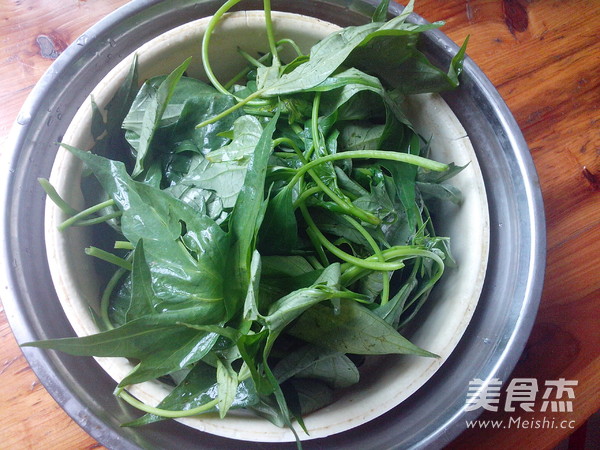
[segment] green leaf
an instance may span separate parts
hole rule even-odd
[[[263,395],[269,395],[273,392],[273,388],[271,384],[264,375],[262,365],[262,355],[265,343],[268,336],[268,331],[264,329],[257,333],[251,331],[247,334],[243,334],[237,341],[237,347],[243,359],[251,373],[257,392]]]
[[[396,190],[396,194],[406,214],[409,229],[415,231],[418,226],[418,218],[420,214],[419,210],[415,202],[416,200],[415,181],[417,173],[417,168],[412,165],[387,161],[382,164],[391,174]]]
[[[259,247],[262,253],[266,255],[289,255],[296,248],[298,240],[298,226],[295,214],[295,209],[293,205],[293,189],[289,187],[285,187],[269,201],[259,235]]]
[[[244,183],[250,158],[237,161],[227,161],[212,163],[202,155],[198,155],[186,175],[176,183],[179,185],[190,186],[209,191],[213,191],[221,202],[224,208],[234,208],[239,194]]]
[[[121,157],[125,152],[129,152],[129,146],[126,140],[121,126],[124,119],[133,102],[138,90],[137,55],[134,55],[131,66],[125,79],[115,94],[109,101],[105,107],[105,113],[104,115],[92,98],[92,116],[91,133],[95,140],[92,151],[113,158]],[[94,197],[94,201],[102,200]],[[103,201],[107,197],[102,197]]]
[[[373,125],[372,123],[360,122],[359,123],[353,122],[352,123],[342,127],[339,139],[339,145],[346,151],[379,148],[379,143],[381,140],[385,126],[383,125]]]
[[[369,355],[384,354],[412,354],[422,356],[434,357],[437,356],[414,345],[382,319],[354,301],[346,299],[341,299],[339,312],[335,314],[332,308],[325,305],[316,305],[306,311],[287,332],[291,335],[310,343],[344,353]]]
[[[451,84],[458,87],[459,82],[458,78],[462,72],[464,60],[469,39],[469,36],[467,36],[456,54],[452,59],[450,65],[447,76]]]
[[[206,154],[206,159],[212,163],[217,163],[231,161],[239,161],[249,157],[254,151],[260,139],[263,130],[262,126],[256,117],[249,115],[245,115],[237,119],[233,125],[233,134],[232,141],[227,145],[217,150],[212,151]]]
[[[214,101],[214,95],[218,93],[213,87],[198,80],[181,75],[172,88],[168,100],[165,104],[163,113],[157,122],[157,130],[161,129],[162,133],[166,129],[171,131],[187,121],[190,115],[204,113],[201,111],[194,111],[193,106],[200,106],[197,102],[203,104],[210,101]],[[162,75],[148,79],[142,86],[136,96],[133,104],[122,122],[124,129],[133,133],[139,137],[144,127],[144,117],[148,108],[156,107],[156,95],[161,86],[165,86],[168,76]]]
[[[278,113],[270,121],[264,129],[254,152],[249,161],[243,185],[238,195],[234,209],[230,216],[229,238],[232,246],[227,259],[228,274],[232,277],[226,285],[226,308],[229,319],[238,313],[238,308],[242,303],[246,295],[250,281],[250,268],[252,256],[256,243],[256,238],[263,218],[264,210],[265,182],[268,161],[272,148],[272,138],[279,115]]]
[[[216,374],[218,398],[218,406],[220,418],[224,418],[230,408],[233,404],[237,392],[238,382],[237,374],[233,369],[228,361],[223,361],[219,358],[217,361],[217,372]]]
[[[142,96],[141,102],[146,103],[141,128],[136,139],[128,139],[132,145],[136,154],[136,163],[132,174],[134,177],[140,174],[144,169],[144,164],[155,132],[158,127],[172,95],[177,83],[187,68],[191,58],[188,58],[185,62],[178,67],[155,89],[148,83],[145,84],[138,96]],[[134,104],[132,108],[137,109],[138,105]]]
[[[290,384],[292,385],[299,408],[298,415],[304,416],[324,407],[332,403],[335,399],[333,389],[323,382],[313,379],[304,379],[300,378],[291,380]]]
[[[335,389],[347,387],[357,383],[359,380],[359,374],[358,370],[352,361],[342,353],[336,351],[310,345],[306,345],[284,357],[274,368],[273,372],[280,384],[293,377],[317,379],[324,381],[330,386]]]
[[[95,101],[92,95],[91,99],[92,115],[91,126],[90,130],[94,140],[97,141],[106,130],[106,126],[103,115]]]
[[[145,258],[142,239],[137,244],[134,250],[131,275],[131,299],[129,303],[129,307],[126,314],[126,320],[129,321],[155,312],[155,307],[159,302],[152,289],[152,282],[151,273]]]
[[[221,317],[220,312],[215,311],[211,304],[200,304],[198,306],[174,312],[165,312],[133,320],[120,327],[89,336],[54,339],[27,343],[22,345],[43,348],[49,348],[80,356],[97,356],[106,357],[117,356],[141,359],[174,342],[179,342],[180,336],[186,336],[190,333],[189,329],[181,326],[178,322],[188,322],[201,324],[208,323],[213,323]]]
[[[461,204],[463,200],[463,196],[461,191],[453,185],[445,183],[429,183],[417,182],[416,185],[423,196],[427,198],[434,198],[452,202],[457,205]]]
[[[158,407],[167,410],[189,410],[208,403],[217,397],[216,369],[199,361],[192,369],[183,381],[178,384],[169,395],[162,400]],[[231,404],[230,409],[246,408],[259,403],[259,398],[254,387],[252,379],[247,379],[240,382],[237,386],[234,399]],[[146,414],[140,418],[125,425],[126,426],[139,426],[163,420],[165,418],[151,414]]]
[[[337,68],[341,66],[352,51],[358,45],[371,33],[379,28],[382,24],[367,24],[356,27],[349,27],[335,33],[330,34],[317,44],[312,47],[308,61],[298,66],[292,71],[281,76],[278,80],[263,88],[265,96],[275,96],[308,90],[326,80]]]
[[[386,87],[396,89],[405,94],[431,93],[440,92],[456,88],[459,83],[458,77],[462,71],[464,57],[468,40],[465,41],[460,49],[452,59],[447,73],[432,64],[427,57],[416,48],[416,41],[420,33],[429,29],[438,28],[444,23],[435,23],[424,25],[416,25],[406,24],[403,30],[379,36],[366,45],[357,49],[349,63],[368,73],[378,76]]]
[[[379,4],[375,10],[371,18],[372,22],[384,22],[387,20],[387,16],[389,5],[389,0],[381,0]]]
[[[264,418],[280,428],[285,427],[290,421],[290,416],[284,417],[284,416],[275,399],[271,396],[261,395],[258,403],[251,405],[248,409],[257,415]]]
[[[349,68],[333,74],[323,82],[310,90],[323,92],[321,97],[320,114],[327,116],[337,113],[337,121],[342,123],[349,120],[366,120],[377,121],[384,111],[385,100],[388,95],[382,85],[379,79],[355,68]]]
[[[416,274],[414,273],[406,280],[405,280],[402,286],[394,296],[385,304],[380,306],[373,310],[373,313],[380,317],[397,330],[401,315],[404,311],[404,307],[410,295],[417,286]]]
[[[341,275],[339,263],[334,263],[325,269],[312,286],[305,288],[299,289],[282,298],[273,304],[264,319],[270,333],[269,338],[271,342],[284,328],[309,308],[325,300],[330,299],[335,297],[339,288],[340,278]]]
[[[256,321],[260,316],[258,300],[259,286],[261,275],[261,260],[260,253],[255,250],[252,256],[250,268],[250,280],[244,304],[243,318],[248,321]]]
[[[119,136],[122,124],[125,119],[130,108],[138,92],[138,59],[137,54],[134,54],[130,68],[124,81],[120,86],[116,94],[108,103],[106,107],[107,114],[106,123],[106,129],[108,137]]]
[[[163,345],[142,358],[139,364],[125,378],[120,381],[119,386],[125,386],[155,379],[182,369],[200,360],[212,349],[216,342],[219,335],[215,333],[205,332],[201,332],[180,327],[182,329],[172,335],[172,339],[168,341],[163,341]]]
[[[441,183],[455,176],[467,167],[467,165],[462,166],[458,166],[451,162],[447,171],[441,172],[436,172],[423,170],[419,170],[417,177],[417,182],[434,183]]]
[[[195,210],[201,215],[206,215],[218,223],[222,223],[227,216],[227,212],[224,209],[223,203],[221,199],[215,191],[210,190],[198,187],[192,184],[189,185],[181,182],[168,187],[163,190]]]
[[[107,193],[113,198],[122,212],[121,223],[122,232],[130,242],[137,243],[140,239],[144,239],[144,253],[152,274],[153,288],[154,294],[164,302],[159,306],[166,309],[177,309],[192,306],[200,301],[212,304],[214,308],[219,309],[224,296],[223,290],[227,253],[229,246],[229,238],[213,220],[204,215],[200,215],[183,203],[168,194],[153,187],[132,180],[127,173],[123,164],[67,146],[69,150],[84,161],[98,179]],[[187,245],[193,245],[194,255],[190,253],[180,240],[183,235]]]
[[[312,286],[321,275],[323,271],[322,269],[314,269],[312,265],[303,257],[299,256],[264,256],[262,259],[262,270],[260,282],[260,302],[262,310],[267,310],[276,301],[292,292],[302,288]]]

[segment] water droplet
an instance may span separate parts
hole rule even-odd
[[[56,117],[58,119],[56,120],[61,120],[62,118],[62,114],[60,113],[58,113]]]
[[[27,125],[31,121],[31,117],[30,113],[26,112],[19,114],[19,116],[17,118],[17,123],[20,125]]]
[[[498,227],[501,228],[503,227],[503,223],[498,223]]]
[[[488,345],[492,343],[492,340],[488,338],[484,338],[483,341],[484,344]]]
[[[108,41],[107,41],[110,46],[110,47],[114,47],[116,46],[116,42],[111,38],[109,38]]]
[[[52,116],[50,116],[47,121],[47,126],[50,127],[54,121],[54,117]]]
[[[83,46],[87,44],[89,39],[87,35],[86,34],[82,34],[76,41],[76,44],[79,46]]]

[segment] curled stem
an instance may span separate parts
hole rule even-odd
[[[435,253],[418,246],[409,245],[405,246],[396,246],[382,251],[383,256],[386,261],[393,262],[401,262],[410,259],[422,257],[432,259],[438,267],[437,271],[428,282],[419,292],[416,296],[420,295],[435,284],[443,274],[445,266],[443,260]],[[368,271],[373,269],[365,266],[361,266],[350,262],[347,262],[342,265],[342,286],[346,286],[363,277]],[[368,262],[378,262],[377,256],[370,256],[363,261]]]
[[[222,17],[226,13],[234,6],[242,0],[228,0],[217,10],[208,23],[205,33],[202,40],[201,49],[202,61],[205,72],[212,85],[219,91],[227,95],[232,95],[219,81],[215,75],[210,64],[210,61],[208,52],[211,36]]]
[[[296,52],[297,56],[302,56],[304,55],[302,51],[298,45],[297,46],[296,42],[291,39],[287,38],[283,39],[282,39],[277,42],[278,46],[278,50],[282,44],[289,44],[293,49]]]
[[[333,161],[347,159],[379,159],[396,161],[416,165],[432,171],[443,171],[448,170],[449,165],[419,156],[410,154],[391,151],[377,150],[355,150],[326,155],[312,160],[299,169],[290,182],[293,186],[304,174],[318,165]]]
[[[168,418],[176,418],[187,417],[200,414],[208,411],[214,408],[218,403],[218,399],[214,399],[198,407],[185,410],[167,410],[160,408],[150,406],[140,401],[131,395],[121,387],[115,390],[115,395],[125,401],[132,406],[144,412]]]
[[[331,253],[340,259],[346,262],[369,270],[378,271],[393,271],[404,267],[404,263],[401,261],[394,261],[390,262],[386,261],[382,262],[377,259],[370,259],[372,258],[363,259],[352,255],[340,249],[328,240],[318,228],[310,215],[306,206],[302,204],[300,207],[301,212],[305,220],[309,227],[310,231],[318,242],[321,245]]]
[[[38,178],[39,183],[46,193],[47,195],[62,211],[71,216],[75,215],[79,212],[66,202],[58,193],[52,185],[47,179],[42,178]]]

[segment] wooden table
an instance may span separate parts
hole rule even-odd
[[[526,349],[512,377],[537,379],[540,383],[561,378],[578,381],[572,412],[566,416],[575,428],[581,427],[600,406],[600,10],[598,0],[419,0],[416,11],[429,20],[447,20],[445,32],[458,43],[471,34],[468,52],[500,91],[522,128],[539,174],[547,218],[548,244],[547,276],[538,317]],[[97,20],[124,4],[127,0],[0,0],[0,80],[0,142],[4,144],[11,125],[28,93],[56,56]],[[2,309],[0,309],[0,448],[95,448],[100,446],[66,415],[42,387],[16,345]],[[555,429],[474,429],[464,432],[451,447],[459,448],[551,448],[572,433],[573,428]],[[484,419],[543,419],[548,413],[515,411],[483,414]]]

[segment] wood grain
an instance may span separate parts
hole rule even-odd
[[[597,0],[418,0],[416,11],[430,21],[446,20],[445,31],[456,43],[471,35],[468,53],[494,83],[512,111],[526,138],[537,169],[544,198],[548,232],[546,281],[538,316],[526,348],[512,377],[535,378],[540,381],[562,378],[578,381],[572,413],[567,417],[579,428],[600,406],[600,336],[598,324],[600,312],[600,155],[600,9]],[[28,93],[59,53],[95,22],[127,2],[123,0],[1,0],[0,5],[0,78],[2,82],[0,93],[0,145],[5,142],[11,125]],[[14,341],[4,315],[0,309],[0,435],[2,448],[95,448],[100,447],[65,414],[38,382]],[[527,429],[493,430],[472,429],[463,433],[449,448],[551,448],[574,431],[567,429]],[[483,419],[543,419],[543,413],[485,413]]]

